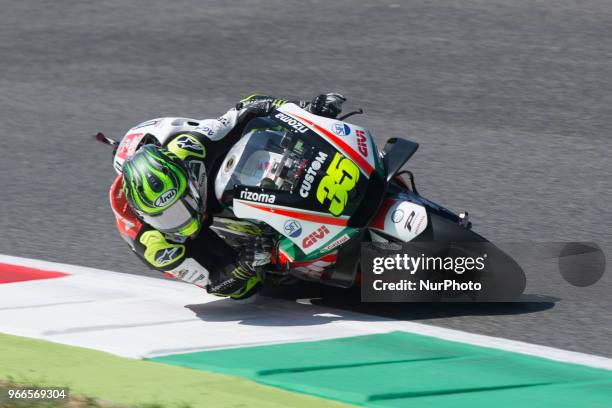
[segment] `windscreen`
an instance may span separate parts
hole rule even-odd
[[[239,194],[239,190],[248,187],[258,187],[264,189],[255,201],[266,202],[268,196],[274,204],[324,213],[334,216],[351,216],[356,213],[368,191],[369,179],[361,174],[358,167],[321,136],[307,128],[288,125],[271,117],[254,119],[246,126],[241,140],[229,151],[219,169],[215,183],[216,198],[225,205],[232,207],[234,195]]]
[[[287,129],[268,119],[259,118],[251,121],[245,129],[243,138],[230,150],[221,166],[217,179],[215,191],[218,199],[230,195],[236,185],[243,185],[283,191],[292,193],[299,187],[298,182],[308,163],[314,149],[311,143]]]

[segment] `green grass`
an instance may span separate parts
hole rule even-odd
[[[0,380],[4,379],[4,384],[35,384],[39,386],[56,386],[69,387],[71,394],[89,396],[76,407],[116,407],[135,406],[140,408],[255,407],[333,407],[338,408],[347,405],[294,393],[258,384],[250,380],[221,374],[216,374],[153,362],[124,358],[98,351],[62,345],[45,341],[0,334]],[[24,406],[9,401],[8,407],[15,408]],[[63,407],[57,405],[40,405],[35,407]],[[111,405],[100,405],[101,401],[111,401]]]

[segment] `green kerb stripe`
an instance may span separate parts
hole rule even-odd
[[[488,408],[519,407],[541,408],[612,407],[612,371],[558,362],[536,357],[481,347],[402,332],[387,333],[304,343],[297,343],[173,355],[151,359],[158,362],[241,376],[284,389],[360,405],[379,407],[429,407],[434,408],[479,407]]]

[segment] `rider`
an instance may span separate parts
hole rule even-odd
[[[115,153],[114,165],[119,175],[111,187],[110,198],[117,226],[122,236],[145,263],[169,276],[183,280],[204,288],[210,293],[237,299],[248,297],[261,287],[260,266],[270,263],[272,243],[264,234],[254,237],[237,253],[209,228],[213,215],[222,209],[214,194],[206,194],[214,189],[214,177],[226,153],[239,139],[246,124],[254,117],[266,116],[274,109],[290,101],[261,95],[250,95],[219,118],[198,121],[182,118],[163,118],[147,121],[129,130]],[[294,102],[314,114],[334,118],[340,113],[345,98],[336,92],[316,96],[310,103],[302,101]]]

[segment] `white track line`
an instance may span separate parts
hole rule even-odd
[[[70,273],[69,277],[0,285],[0,332],[44,339],[56,342],[97,349],[120,355],[137,358],[184,352],[317,340],[387,332],[399,330],[443,339],[536,356],[558,361],[612,370],[612,359],[502,338],[477,334],[418,323],[396,320],[312,305],[265,298],[244,303],[208,296],[202,289],[182,283],[79,266],[1,255],[0,262]]]

